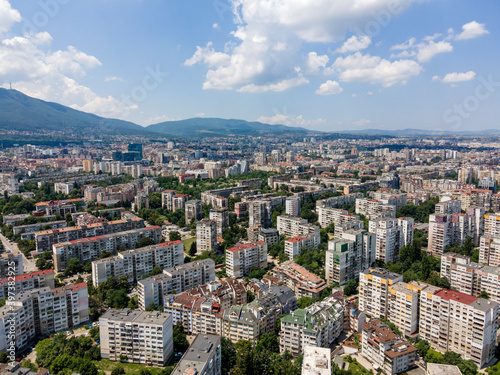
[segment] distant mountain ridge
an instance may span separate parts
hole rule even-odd
[[[303,133],[311,131],[302,128],[290,127],[283,125],[271,125],[258,122],[248,122],[243,120],[212,118],[197,118],[175,121],[168,121],[144,127],[131,122],[115,119],[105,118],[92,114],[76,110],[58,103],[48,102],[30,97],[16,90],[11,90],[0,88],[0,129],[37,132],[48,131],[60,131],[75,134],[157,135],[161,135],[186,138],[200,138],[212,136],[240,136],[249,135],[256,136],[270,134]]]
[[[52,102],[48,102],[30,97],[16,90],[9,90],[0,88],[0,129],[27,131],[37,132],[44,131],[62,131],[75,134],[84,133],[91,134],[123,134],[128,135],[141,134],[145,132],[144,128],[131,122],[114,119],[109,119],[80,111]]]
[[[291,127],[283,125],[271,125],[258,122],[249,122],[244,120],[232,119],[210,118],[192,118],[178,121],[169,121],[151,125],[145,128],[152,132],[167,134],[184,137],[228,136],[238,136],[251,135],[256,136],[268,134],[276,134],[317,132],[298,127]]]
[[[30,97],[16,90],[11,90],[0,88],[0,129],[37,132],[52,131],[59,131],[65,133],[87,135],[91,134],[116,135],[134,135],[176,137],[183,138],[203,138],[208,137],[281,135],[288,134],[299,136],[308,133],[322,133],[320,131],[282,125],[273,125],[236,119],[206,118],[196,118],[174,121],[167,121],[143,127],[132,122],[102,117],[92,114],[76,110],[58,103],[48,102]],[[443,131],[424,129],[408,129],[388,130],[376,129],[342,130],[331,129],[331,133],[338,133],[383,136],[450,136],[454,135],[467,136],[487,136],[500,135],[500,129],[494,129],[471,131]]]

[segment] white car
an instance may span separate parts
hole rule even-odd
[[[70,336],[72,334],[68,331],[66,331],[67,336]]]

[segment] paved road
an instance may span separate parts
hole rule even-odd
[[[35,264],[35,261],[31,259],[27,259],[20,251],[18,247],[15,243],[10,243],[8,239],[2,234],[0,234],[0,239],[3,245],[5,250],[10,252],[14,254],[14,255],[21,254],[22,254],[23,260],[23,269],[24,267],[23,273],[27,273],[30,272],[38,270]]]

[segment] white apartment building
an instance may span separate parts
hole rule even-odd
[[[201,254],[205,251],[217,250],[217,225],[215,221],[208,219],[204,219],[197,222],[196,229],[196,234],[197,238],[196,242],[197,248],[197,253]]]
[[[479,262],[493,267],[500,267],[500,237],[491,237],[481,236],[480,241]]]
[[[369,225],[369,231],[376,234],[376,248],[375,255],[376,259],[384,261],[385,263],[394,262],[399,259],[399,251],[404,242],[405,239],[413,238],[413,227],[410,226],[412,220],[404,218],[401,219],[385,218],[374,220],[370,220]],[[406,236],[404,236],[404,231],[406,231]],[[399,225],[401,221],[401,226]]]
[[[382,318],[387,319],[389,314],[390,287],[398,282],[403,281],[403,276],[381,268],[376,268],[374,267],[360,272],[359,289],[359,309],[372,318]]]
[[[149,312],[134,311],[127,308],[120,310],[109,309],[99,320],[101,358],[116,362],[138,363],[153,366],[166,366],[173,356],[173,335],[172,316],[167,313],[161,313],[157,311]]]
[[[290,260],[293,260],[300,255],[302,249],[310,249],[314,247],[315,241],[315,237],[311,236],[299,236],[285,240],[284,249],[285,254],[287,255]]]
[[[212,220],[216,222],[217,231],[217,235],[218,237],[222,237],[225,230],[225,229],[229,227],[229,212],[227,208],[224,207],[220,208],[210,209],[209,216],[210,220]]]
[[[159,267],[163,269],[173,267],[184,263],[184,246],[182,240],[176,240],[149,246],[142,248],[120,252],[115,256],[98,260],[92,262],[92,279],[94,287],[98,287],[100,283],[107,281],[112,276],[117,278],[124,274],[131,285],[135,285],[144,275],[151,273],[155,267]]]
[[[162,199],[162,207],[167,209],[169,211],[174,211],[173,208],[173,197],[177,194],[175,190],[166,190],[161,193]]]
[[[144,310],[152,305],[160,306],[164,304],[163,296],[166,294],[172,294],[181,293],[185,291],[199,286],[215,280],[215,263],[211,258],[201,260],[165,269],[162,274],[146,278],[137,282],[139,309]]]
[[[285,201],[285,206],[286,214],[293,216],[298,216],[300,213],[300,199],[299,197],[291,196],[292,197],[287,197]]]
[[[251,268],[255,267],[263,269],[267,268],[267,243],[263,241],[256,242],[238,245],[226,250],[226,271],[229,277],[240,278],[247,276]]]
[[[463,359],[472,359],[481,369],[495,357],[496,338],[499,310],[500,305],[496,302],[476,297],[455,291],[447,290],[429,286],[420,293],[420,308],[419,337],[429,342],[431,348],[442,353],[452,351],[461,355]]]
[[[332,375],[331,360],[331,348],[320,348],[308,345],[304,347],[302,367],[301,375]]]
[[[16,335],[14,339],[17,350],[22,350],[34,337],[47,337],[53,334],[79,325],[88,321],[89,317],[88,292],[86,283],[65,285],[61,287],[52,289],[48,287],[37,288],[24,291],[17,294],[4,306],[0,308],[0,337],[7,337],[7,334],[15,328]],[[0,351],[2,351],[2,345],[7,345],[7,340],[0,340]]]
[[[277,228],[279,232],[281,237],[290,238],[299,236],[303,236],[312,235],[315,239],[315,246],[318,246],[320,242],[320,234],[319,227],[309,224],[307,220],[302,218],[283,215],[277,216]]]
[[[327,207],[317,207],[318,216],[318,220],[320,224],[321,228],[325,228],[332,224],[336,226],[341,223],[341,215],[348,214],[348,211],[337,208]]]
[[[355,247],[356,264],[354,266],[354,275],[357,280],[359,277],[359,272],[370,267],[376,259],[376,234],[368,232],[366,229],[352,229],[341,232],[340,238],[350,241],[354,241]]]
[[[356,254],[355,252],[356,248],[355,242],[344,239],[335,239],[328,242],[328,250],[326,251],[325,270],[325,276],[328,284],[338,283],[340,285],[344,285],[350,280],[355,278],[354,270],[355,266]]]
[[[388,204],[378,200],[373,199],[361,198],[357,198],[356,201],[356,214],[361,214],[365,216],[370,219],[373,219],[385,217],[396,218],[396,205]]]

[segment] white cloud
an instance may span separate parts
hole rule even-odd
[[[170,117],[167,115],[160,115],[158,116],[152,116],[147,118],[144,123],[144,126],[153,125],[151,124],[156,124],[168,121],[176,121],[181,119],[179,118],[174,118]]]
[[[403,43],[392,46],[390,50],[402,51],[398,53],[392,54],[390,58],[408,58],[415,57],[420,62],[428,62],[436,55],[442,53],[450,52],[453,50],[453,46],[448,42],[443,40],[438,42],[433,41],[442,35],[437,33],[431,36],[425,36],[422,42],[418,43],[417,42],[416,38],[411,38],[407,41]]]
[[[198,46],[196,51],[194,55],[189,59],[184,62],[184,65],[191,66],[197,63],[202,62],[206,64],[211,67],[219,67],[229,62],[230,56],[224,53],[219,52],[215,52],[213,48],[213,43],[209,42],[204,48]]]
[[[135,109],[134,105],[127,106],[110,96],[102,98],[89,88],[78,83],[77,79],[85,76],[87,70],[101,66],[101,62],[95,57],[85,53],[70,45],[66,50],[51,51],[50,46],[53,38],[46,32],[40,33],[27,35],[23,37],[19,36],[0,40],[0,78],[4,77],[13,82],[13,87],[30,96],[49,101],[54,101],[81,110],[104,116],[126,118],[130,110]]]
[[[366,94],[366,95],[371,96],[374,94],[372,91],[368,91]]]
[[[215,29],[220,29],[220,27],[218,23],[215,23],[211,26]]]
[[[431,60],[435,55],[442,53],[450,52],[453,50],[453,46],[449,43],[444,41],[436,42],[430,41],[427,43],[421,43],[417,45],[418,50],[417,53],[417,60],[420,62],[427,62]]]
[[[471,22],[463,25],[462,28],[463,31],[459,34],[456,37],[457,40],[463,40],[475,38],[484,35],[489,34],[489,31],[485,29],[485,24],[482,24],[475,21]]]
[[[457,73],[455,72],[446,74],[442,80],[443,83],[452,83],[470,81],[474,79],[476,74],[474,71],[469,71],[465,73]]]
[[[346,40],[342,46],[343,47],[337,48],[337,52],[341,53],[352,52],[362,50],[367,48],[371,43],[371,39],[370,37],[365,35],[366,36],[356,37],[358,36],[353,36]]]
[[[204,89],[217,89],[247,91],[277,91],[297,86],[289,82],[295,75],[295,67],[300,66],[306,73],[315,74],[321,69],[326,56],[314,56],[323,60],[310,61],[308,55],[304,56],[308,43],[328,43],[344,41],[346,31],[361,34],[369,21],[373,21],[374,15],[390,11],[394,5],[394,0],[308,0],[294,1],[272,0],[228,0],[232,8],[236,28],[231,34],[233,38],[222,53],[214,50],[210,41],[205,47],[198,46],[194,54],[184,62],[187,67],[199,63],[205,64],[208,68],[203,86]],[[404,11],[412,4],[421,0],[399,0],[397,10],[389,15],[394,17]],[[365,47],[370,39],[366,37],[359,37],[357,48]],[[297,81],[303,84],[307,81],[307,76]]]
[[[359,52],[355,53],[346,57],[341,57],[337,58],[333,65],[328,70],[329,73],[338,73],[340,81],[353,82],[351,81],[366,82],[374,84],[380,84],[386,87],[399,83],[405,84],[410,77],[418,75],[423,68],[416,62],[411,60],[400,60],[392,62],[381,58],[377,56],[363,55]]]
[[[441,78],[437,75],[434,75],[432,78],[432,80],[433,82],[441,80],[439,79]]]
[[[308,71],[314,74],[316,74],[319,72],[320,68],[325,68],[326,65],[329,61],[329,57],[326,55],[319,55],[315,52],[309,52],[308,57],[307,63]]]
[[[10,30],[13,24],[21,21],[21,16],[18,10],[12,8],[8,0],[0,0],[0,36]]]
[[[320,86],[315,92],[316,94],[321,95],[329,95],[341,93],[344,90],[340,86],[338,82],[330,80],[329,80],[324,83],[320,85]]]
[[[264,85],[260,85],[250,84],[242,87],[238,89],[238,92],[258,93],[269,92],[269,91],[278,92],[285,91],[309,83],[309,81],[300,74],[296,78],[286,79],[275,84]]]
[[[122,78],[114,76],[110,76],[105,78],[105,82],[119,81],[123,82],[124,80]]]
[[[367,125],[372,123],[372,121],[367,119],[360,119],[360,120],[352,122],[353,125],[362,126]]]
[[[256,121],[268,124],[275,125],[280,125],[293,126],[304,127],[312,129],[326,122],[326,120],[321,118],[309,120],[304,119],[303,115],[293,116],[289,116],[282,114],[278,114],[269,117],[263,116],[259,117]]]

